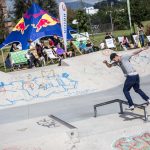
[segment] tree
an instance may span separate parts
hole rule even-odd
[[[130,0],[131,12],[132,25],[134,29],[134,24],[138,24],[142,22],[140,21],[144,21],[150,19],[148,18],[150,13],[150,8],[149,10],[150,5],[149,0],[139,0],[141,1],[137,0]],[[135,32],[135,29],[134,30]]]
[[[114,27],[116,27],[118,29],[129,29],[129,21],[128,17],[127,6],[126,2],[124,3],[123,3],[120,5],[118,5],[114,7],[112,7],[112,15]]]
[[[74,10],[68,7],[67,10],[67,19],[68,23],[72,28],[77,29],[77,25],[72,24],[72,21],[76,19],[77,11]]]
[[[78,26],[80,33],[82,31],[87,32],[89,28],[90,24],[89,26],[89,18],[85,11],[83,10],[78,10],[77,13],[76,18],[78,22]]]
[[[121,2],[117,1],[109,0],[111,1],[105,1],[99,2],[94,5],[94,7],[99,9],[99,12],[96,14],[92,16],[92,23],[98,25],[102,24],[106,24],[111,23],[111,15],[112,17],[112,18],[115,29],[127,29],[129,27],[128,24],[128,16],[126,2],[120,1]],[[113,2],[113,5],[111,5],[111,2]]]
[[[58,17],[58,6],[55,0],[35,0],[43,9],[47,11],[52,15],[55,17]]]
[[[6,7],[6,3],[1,1],[0,2],[0,23],[1,21],[0,26],[0,39],[2,39],[3,40],[6,36],[7,32],[8,32],[6,27],[5,26],[5,22],[8,17],[7,8]]]
[[[144,20],[144,18],[147,12],[143,2],[143,0],[138,1],[140,0],[130,0],[131,12],[132,23],[136,23],[136,24]]]
[[[31,1],[24,2],[23,0],[15,0],[14,10],[15,8],[14,13],[16,21],[17,20],[21,18],[22,16],[31,5]]]
[[[46,10],[46,11],[55,17],[58,17],[58,6],[55,0],[23,0],[25,1],[21,0],[15,0],[15,7],[14,5],[15,11],[14,10],[15,17],[16,19],[20,19],[22,16],[32,4],[33,2],[37,2],[35,3],[39,4],[40,7],[42,7],[42,9]]]

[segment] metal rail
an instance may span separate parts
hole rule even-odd
[[[76,129],[76,127],[66,122],[55,116],[51,115],[49,115],[49,117],[57,121],[67,127],[71,129]]]
[[[123,108],[123,104],[128,105],[128,102],[118,99],[114,99],[116,100],[113,100],[106,102],[94,105],[94,117],[97,117],[97,107],[99,107],[114,103],[119,103],[120,109],[120,114],[123,114],[124,113]],[[143,110],[144,112],[144,117],[145,119],[143,120],[148,121],[148,116],[146,111],[146,107],[142,105],[148,104],[146,103],[143,104],[139,105],[138,104],[134,104],[135,108],[138,108]]]

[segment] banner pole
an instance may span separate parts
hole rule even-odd
[[[65,51],[67,51],[67,8],[64,2],[60,2],[59,7],[59,11],[60,21],[62,33],[64,43]]]

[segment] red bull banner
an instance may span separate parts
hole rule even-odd
[[[66,6],[64,2],[61,2],[59,5],[59,14],[61,26],[62,33],[64,44],[65,49],[67,52],[67,10]]]
[[[29,44],[28,41],[29,39],[33,41],[34,41],[43,37],[57,35],[64,38],[64,42],[65,48],[66,49],[67,42],[67,38],[70,39],[72,39],[72,37],[70,33],[70,31],[76,31],[71,28],[72,27],[67,26],[67,11],[65,5],[63,4],[60,5],[60,12],[61,24],[60,26],[60,21],[54,17],[48,14],[48,12],[44,11],[39,5],[33,2],[32,5],[26,12],[21,19],[16,25],[12,31],[5,40],[1,45],[0,43],[0,49],[1,49],[5,46],[14,42],[18,42],[22,45],[22,49],[25,50],[29,48]]]
[[[22,33],[20,34],[24,34],[24,32],[29,26],[30,25],[25,25],[25,23],[24,18],[21,18],[21,19],[13,29],[13,31],[18,31]]]

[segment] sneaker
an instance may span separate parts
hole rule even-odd
[[[147,105],[149,105],[150,103],[150,99],[147,100]]]
[[[135,110],[133,109],[135,108],[133,104],[131,107],[130,105],[127,109],[126,107],[126,110],[132,110],[130,111]]]

